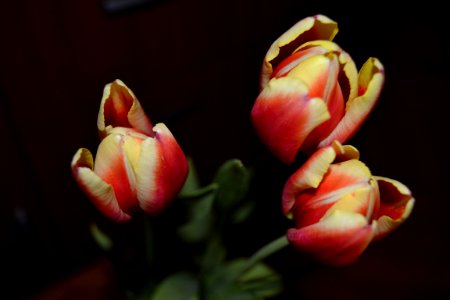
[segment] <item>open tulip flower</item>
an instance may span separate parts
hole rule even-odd
[[[324,263],[334,265],[345,265],[355,261],[371,242],[387,235],[400,225],[410,214],[414,204],[414,199],[406,186],[397,181],[383,177],[372,176],[370,170],[359,159],[359,153],[357,149],[348,145],[343,146],[335,141],[332,145],[320,149],[311,156],[308,161],[290,177],[283,190],[283,207],[284,213],[293,217],[296,224],[295,228],[289,229],[287,235],[289,242],[297,248],[309,253]]]
[[[376,103],[384,82],[384,72],[382,64],[375,58],[369,58],[358,72],[352,58],[336,44],[332,41],[338,30],[336,23],[322,14],[303,19],[282,35],[271,45],[264,59],[261,73],[260,84],[261,91],[254,104],[251,115],[255,129],[262,141],[277,158],[286,163],[293,163],[299,151],[310,154],[318,148],[330,145],[335,140],[344,143],[358,130]]]
[[[100,211],[110,218],[119,222],[129,220],[134,212],[141,210],[149,214],[154,215],[161,211],[176,195],[184,183],[188,172],[188,166],[186,158],[182,150],[169,130],[164,124],[160,123],[153,126],[134,94],[123,82],[117,80],[105,86],[97,123],[101,141],[96,154],[95,163],[91,152],[84,148],[79,149],[74,156],[71,165],[73,175],[79,185]]]

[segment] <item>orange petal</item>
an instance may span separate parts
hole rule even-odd
[[[379,97],[384,81],[384,69],[381,63],[376,58],[370,58],[363,66],[359,75],[359,96],[349,100],[346,104],[346,108],[345,115],[331,134],[320,143],[319,147],[327,146],[335,140],[343,143],[355,134],[362,124],[365,121],[375,105]]]
[[[124,127],[131,128],[151,136],[153,135],[152,128],[152,124],[150,120],[146,115],[140,103],[132,91],[121,81],[117,79],[111,83],[105,86],[98,116],[97,124],[100,135],[103,138],[111,128],[118,127]]]
[[[259,136],[263,142],[275,156],[285,163],[290,163],[294,161],[298,151],[305,139],[312,130],[329,118],[329,114],[326,105],[322,99],[309,97],[306,86],[299,80],[288,77],[283,77],[278,79],[272,79],[260,94],[256,100],[251,113],[253,124]]]
[[[136,169],[137,181],[137,193],[141,208],[148,213],[154,215],[161,211],[176,195],[184,184],[188,171],[188,167],[187,160],[182,150],[169,130],[163,123],[159,123],[154,127],[155,137],[146,139],[142,144],[141,155]]]
[[[338,31],[337,24],[326,16],[322,15],[316,15],[301,20],[283,34],[276,40],[273,43],[269,49],[264,59],[261,73],[260,86],[262,90],[269,80],[273,70],[273,66],[276,66],[281,61],[294,52],[294,50],[304,43],[314,40],[332,40]]]
[[[298,229],[292,229],[288,230],[287,237],[291,244],[298,249],[311,255],[323,263],[338,266],[348,265],[357,259],[367,247],[372,240],[373,236],[373,226],[368,225],[366,218],[360,214],[344,211],[336,210],[318,223]]]
[[[116,221],[121,222],[131,219],[131,216],[126,213],[120,208],[116,199],[114,191],[111,185],[105,182],[96,174],[92,171],[93,167],[93,160],[92,155],[89,150],[82,148],[76,152],[71,163],[72,173],[78,184],[95,206],[106,216]]]
[[[373,217],[377,221],[377,225],[375,234],[375,238],[379,239],[385,236],[394,230],[408,218],[412,211],[415,201],[410,191],[406,186],[399,182],[388,178],[378,176],[374,176],[378,183],[380,195],[380,208],[377,214]]]

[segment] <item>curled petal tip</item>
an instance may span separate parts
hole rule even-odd
[[[337,23],[325,16],[320,14],[314,16],[308,17],[301,20],[294,25],[277,39],[273,43],[265,56],[261,73],[260,84],[262,90],[269,80],[273,71],[273,65],[275,65],[282,60],[294,50],[307,41],[318,40],[332,40],[338,32]]]
[[[380,239],[392,232],[410,216],[415,203],[415,199],[407,186],[395,180],[379,176],[374,176],[378,184],[380,192],[380,207],[379,211],[375,217],[378,222],[375,239]]]
[[[369,58],[360,70],[358,80],[358,94],[355,98],[347,100],[346,107],[344,116],[330,134],[323,140],[319,143],[319,147],[327,146],[335,140],[337,140],[343,143],[353,136],[366,120],[378,101],[384,82],[384,70],[383,66],[379,60],[375,58]]]
[[[111,128],[118,127],[124,127],[131,128],[148,135],[152,135],[152,123],[143,110],[140,103],[132,91],[120,80],[116,79],[115,81],[106,85],[104,89],[97,122],[98,129],[101,137],[103,138]]]

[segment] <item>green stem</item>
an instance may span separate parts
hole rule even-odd
[[[282,236],[272,241],[261,248],[250,257],[240,271],[237,276],[236,279],[243,275],[245,273],[249,270],[255,265],[262,260],[274,253],[282,249],[288,245],[289,245],[289,243],[285,235]]]

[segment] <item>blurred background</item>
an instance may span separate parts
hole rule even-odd
[[[52,0],[26,1],[3,1],[0,5],[0,133],[3,137],[0,149],[3,173],[1,181],[0,251],[1,293],[8,299],[124,299],[115,269],[91,237],[89,226],[94,221],[107,223],[77,187],[70,173],[70,160],[80,146],[95,151],[98,144],[96,120],[104,85],[119,77],[133,90],[153,122],[166,122],[187,154],[193,158],[202,181],[207,184],[221,163],[230,158],[239,158],[247,165],[255,166],[262,179],[259,207],[263,219],[271,218],[259,229],[239,232],[236,237],[250,239],[246,234],[255,234],[254,242],[267,241],[284,233],[288,226],[279,209],[279,192],[290,170],[269,155],[256,137],[249,119],[249,112],[258,93],[258,77],[262,60],[271,43],[298,20],[321,12],[339,23],[340,32],[334,40],[351,55],[359,68],[369,56],[377,56],[386,68],[386,83],[378,104],[373,113],[350,143],[359,148],[362,159],[375,174],[397,179],[410,187],[417,201],[411,217],[396,231],[385,239],[371,245],[357,262],[345,268],[330,268],[314,262],[289,248],[269,258],[268,262],[286,274],[286,291],[282,299],[412,299],[450,297],[449,231],[450,227],[448,185],[450,164],[447,156],[449,85],[450,81],[449,38],[445,9],[430,2],[396,8],[377,2],[360,3],[358,7],[338,1],[332,5],[319,1],[270,0],[249,1],[233,0],[219,2],[199,0],[122,1],[68,1]],[[133,224],[115,230],[132,231]],[[177,249],[167,249],[176,256]]]

